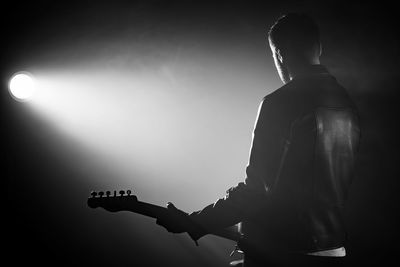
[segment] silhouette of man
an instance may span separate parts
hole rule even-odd
[[[282,266],[306,264],[308,266],[336,266],[342,264],[345,254],[346,232],[343,217],[343,209],[349,187],[354,175],[354,159],[359,140],[360,132],[356,107],[344,89],[320,62],[321,46],[318,27],[311,17],[303,14],[291,13],[278,19],[269,31],[268,38],[276,68],[284,86],[265,96],[260,106],[254,130],[251,151],[245,181],[228,190],[225,197],[199,211],[187,214],[179,210],[172,204],[167,205],[172,216],[156,221],[169,231],[176,233],[187,232],[195,240],[213,231],[240,223],[243,240],[239,242],[240,249],[244,252],[244,266]]]

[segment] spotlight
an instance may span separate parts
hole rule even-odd
[[[35,88],[34,80],[32,76],[32,75],[27,72],[19,72],[15,74],[14,74],[11,79],[9,83],[9,91],[11,95],[15,100],[20,101],[26,101],[33,95]]]

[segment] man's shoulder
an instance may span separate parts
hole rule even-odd
[[[269,93],[263,97],[262,102],[265,103],[269,103],[282,101],[282,99],[289,97],[289,95],[292,90],[289,90],[293,87],[293,83],[291,82],[290,82],[286,84]]]

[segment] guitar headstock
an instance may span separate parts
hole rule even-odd
[[[108,211],[113,212],[129,210],[129,208],[137,202],[137,197],[131,194],[131,190],[123,191],[125,190],[120,190],[119,192],[115,191],[111,192],[110,190],[105,192],[101,191],[98,192],[94,191],[91,192],[91,197],[89,197],[87,203],[90,208],[96,208],[101,207]]]

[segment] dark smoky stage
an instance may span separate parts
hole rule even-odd
[[[305,12],[313,16],[320,26],[323,49],[321,61],[348,91],[358,107],[361,115],[362,136],[357,165],[357,175],[352,185],[346,210],[346,222],[348,229],[347,260],[350,266],[364,264],[378,265],[396,257],[399,248],[398,211],[399,195],[397,135],[399,41],[396,24],[398,15],[393,4],[383,2],[317,1],[259,1],[51,1],[8,1],[2,4],[1,25],[2,29],[1,56],[2,175],[7,187],[7,200],[3,205],[4,261],[14,266],[34,265],[71,266],[226,266],[239,256],[228,257],[236,243],[219,237],[207,236],[201,239],[197,248],[187,235],[172,235],[156,224],[154,219],[130,212],[110,213],[102,209],[90,209],[86,202],[92,190],[130,190],[141,200],[159,205],[171,201],[187,212],[199,209],[223,196],[226,190],[244,178],[254,121],[261,98],[281,86],[267,42],[267,30],[281,14],[294,11]],[[35,77],[38,86],[32,101],[16,102],[8,93],[8,83],[11,76],[18,71],[28,71]]]

